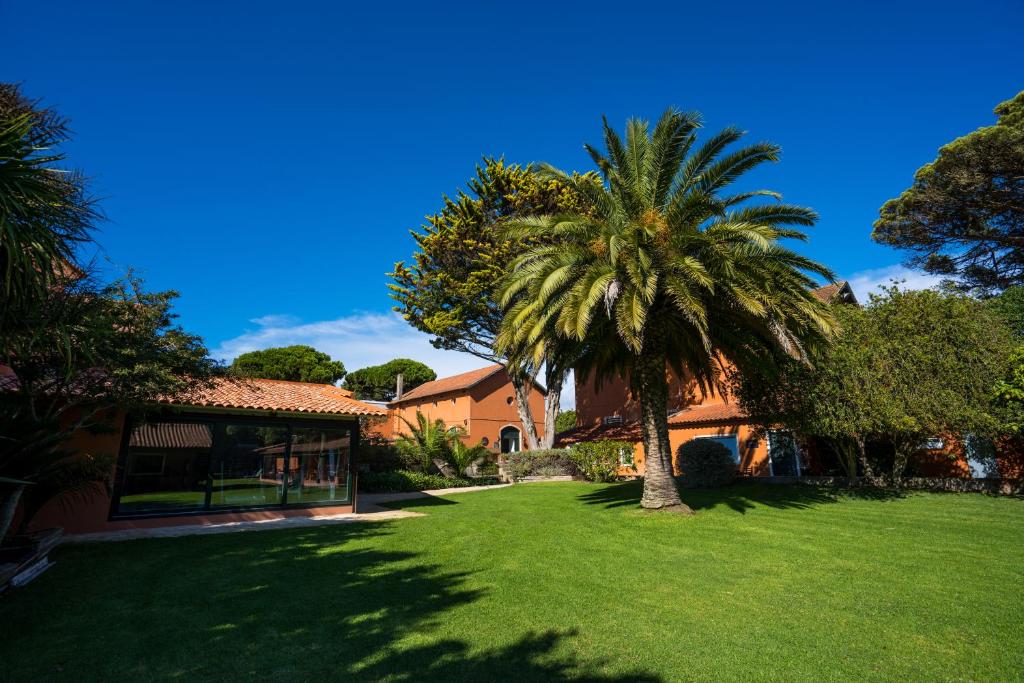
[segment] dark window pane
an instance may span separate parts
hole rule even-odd
[[[347,503],[350,499],[349,477],[350,437],[347,429],[298,428],[293,431],[292,456],[289,465],[289,488],[287,502],[291,504],[330,502]]]
[[[212,475],[213,481],[211,501],[211,507],[258,507],[282,504],[284,473],[284,459],[287,428],[240,424],[228,424],[223,427],[224,433],[220,459],[215,460]]]
[[[124,467],[118,510],[119,514],[133,514],[188,511],[204,508],[208,473],[212,449],[212,431],[210,425],[199,423],[150,423],[135,426],[130,436]]]

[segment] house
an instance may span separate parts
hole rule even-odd
[[[449,428],[460,428],[466,431],[465,442],[474,444],[481,443],[496,453],[515,452],[527,448],[523,433],[524,426],[518,413],[513,386],[505,367],[496,364],[457,375],[441,378],[421,385],[397,397],[389,406],[388,424],[384,433],[395,435],[409,432],[406,421],[415,425],[417,411],[431,420],[442,419]],[[544,434],[544,389],[535,383],[530,389],[529,402],[537,434]]]
[[[113,457],[112,492],[94,491],[90,496],[69,501],[52,500],[32,519],[31,528],[64,527],[70,534],[136,528],[265,520],[288,517],[346,513],[354,511],[355,492],[352,461],[359,439],[359,418],[385,414],[383,409],[355,400],[349,391],[330,385],[259,379],[219,379],[210,387],[197,390],[187,396],[167,397],[152,405],[143,420],[117,414],[111,433],[76,432],[67,447],[77,452]],[[18,381],[9,374],[0,380],[6,383]]]
[[[729,394],[704,393],[692,377],[678,375],[670,368],[665,368],[669,389],[668,422],[671,448],[674,455],[682,444],[693,439],[712,439],[724,445],[733,455],[740,473],[750,476],[795,476],[800,474],[805,464],[791,433],[773,430],[764,437]],[[622,453],[620,474],[643,474],[644,468],[639,403],[625,378],[618,377],[603,381],[599,386],[594,377],[577,374],[575,387],[577,419],[576,427],[559,435],[558,444],[566,446],[579,442],[601,439],[625,440],[635,443],[632,453]],[[824,301],[857,304],[856,299],[847,282],[837,282],[815,290],[814,294]]]

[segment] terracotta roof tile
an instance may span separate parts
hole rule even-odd
[[[812,290],[812,294],[824,302],[829,303],[833,303],[838,299],[845,303],[856,303],[856,299],[847,281],[838,281]]]
[[[190,423],[147,423],[138,425],[132,432],[129,443],[130,447],[145,448],[210,448],[212,444],[212,435],[210,426],[206,424]]]
[[[705,424],[723,421],[747,419],[747,416],[737,404],[733,403],[696,406],[682,410],[670,416],[668,420],[669,427],[674,427]]]
[[[395,404],[446,393],[467,390],[496,373],[503,370],[503,365],[497,364],[475,370],[435,380],[421,385],[405,393],[401,399],[391,402]]]
[[[184,395],[162,398],[159,403],[172,405],[291,412],[327,415],[386,415],[385,409],[353,399],[351,392],[332,385],[262,379],[218,379],[212,387],[199,389]]]

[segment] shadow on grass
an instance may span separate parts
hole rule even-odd
[[[472,576],[427,561],[419,553],[383,549],[395,526],[384,522],[177,539],[160,539],[62,548],[57,554],[57,568],[26,588],[0,600],[0,623],[15,625],[0,641],[5,680],[45,680],[70,676],[77,680],[366,680],[445,681],[474,680],[655,682],[659,678],[642,673],[613,677],[600,674],[601,662],[580,662],[572,655],[574,631],[535,631],[498,643],[441,635],[456,623],[469,633],[484,591],[467,585]]]
[[[820,487],[808,485],[785,485],[760,483],[753,481],[739,481],[731,485],[716,489],[701,489],[680,487],[680,494],[684,502],[695,510],[704,510],[724,506],[742,514],[757,507],[767,507],[779,509],[805,509],[824,504],[835,503],[845,499],[864,499],[885,501],[902,498],[907,494],[901,491],[887,489]],[[586,503],[607,508],[639,507],[643,484],[642,479],[612,485],[581,495],[580,499]]]
[[[449,498],[428,495],[424,497],[412,498],[401,500],[390,501],[375,503],[378,505],[387,509],[406,510],[411,510],[419,508],[426,508],[440,506],[456,505],[458,502]]]

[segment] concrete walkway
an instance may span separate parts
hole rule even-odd
[[[71,543],[119,541],[148,538],[164,538],[278,529],[312,527],[324,525],[382,521],[424,516],[423,513],[401,510],[393,510],[381,506],[392,502],[468,493],[511,486],[511,483],[487,486],[454,488],[402,493],[361,494],[357,498],[357,513],[304,517],[294,517],[278,519],[203,525],[188,525],[143,529],[129,529],[72,535],[66,535],[62,542]]]

